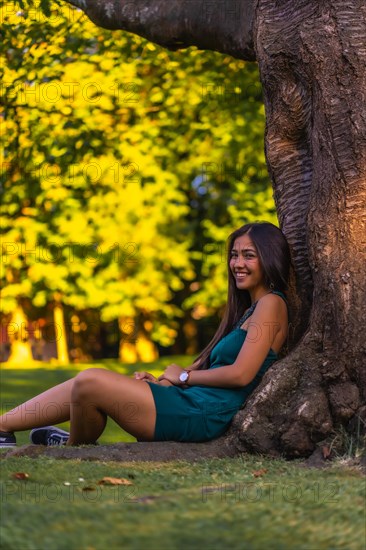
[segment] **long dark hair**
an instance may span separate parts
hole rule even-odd
[[[279,228],[268,222],[257,222],[246,224],[235,231],[229,236],[227,243],[228,294],[227,303],[222,320],[215,335],[208,345],[194,362],[199,364],[199,369],[205,369],[209,367],[210,353],[219,340],[229,333],[242,316],[244,312],[252,304],[248,290],[239,290],[229,266],[231,253],[235,240],[245,234],[249,235],[257,251],[260,263],[264,273],[264,283],[269,289],[284,292],[288,289],[288,281],[291,262],[289,246],[285,237]]]

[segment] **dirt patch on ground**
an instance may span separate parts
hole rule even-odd
[[[130,462],[137,461],[167,461],[186,460],[191,462],[198,461],[210,458],[220,458],[237,456],[235,451],[227,446],[220,440],[203,443],[154,442],[121,443],[108,445],[85,446],[75,447],[59,446],[61,447],[48,447],[40,445],[27,445],[20,447],[11,449],[2,455],[3,458],[22,457],[37,458],[41,456],[51,457],[57,459],[63,459]]]
[[[1,458],[25,457],[36,458],[44,456],[56,459],[84,460],[93,461],[136,462],[165,462],[181,460],[193,462],[214,458],[233,458],[247,453],[240,453],[223,439],[203,443],[151,442],[117,443],[118,444],[72,447],[62,446],[49,447],[40,445],[26,445],[11,449],[1,454]],[[366,455],[360,457],[339,461],[335,459],[324,458],[321,449],[317,449],[311,456],[298,463],[300,467],[323,469],[331,467],[337,463],[346,468],[355,469],[365,475],[366,471]]]

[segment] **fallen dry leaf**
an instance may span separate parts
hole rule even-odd
[[[324,459],[328,459],[330,456],[331,455],[331,451],[329,447],[327,446],[323,446],[322,449],[322,455]]]
[[[263,468],[252,472],[253,476],[256,477],[260,477],[266,474],[269,471],[265,468]]]
[[[104,478],[97,483],[100,485],[134,485],[131,481],[124,478],[123,478],[104,477]]]
[[[29,478],[29,474],[22,472],[15,472],[17,473],[13,473],[12,476],[13,478],[21,480],[25,480]]]

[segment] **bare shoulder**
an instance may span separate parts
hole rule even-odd
[[[287,305],[283,298],[275,294],[269,294],[264,296],[259,300],[253,313],[244,323],[241,328],[246,331],[250,337],[248,341],[260,343],[262,339],[258,339],[258,334],[262,334],[266,343],[277,353],[282,347],[287,337],[288,329],[288,318]]]
[[[258,301],[257,308],[266,309],[281,309],[285,308],[287,311],[287,308],[286,303],[282,297],[278,295],[273,293],[270,293],[264,296]]]
[[[277,321],[281,323],[287,323],[287,308],[286,303],[283,298],[275,294],[271,293],[264,296],[259,300],[257,305],[253,314],[253,321],[260,321],[264,322],[268,321],[270,322]]]
[[[251,319],[248,319],[249,323],[252,322],[256,326],[261,326],[264,334],[268,334],[271,347],[277,354],[282,347],[286,339],[288,331],[288,316],[287,305],[283,298],[275,294],[269,294],[264,296],[259,300]],[[250,323],[248,326],[248,330],[250,330]]]

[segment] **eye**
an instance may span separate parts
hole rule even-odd
[[[245,255],[244,253],[244,258],[248,260],[255,259],[256,257],[257,256],[253,253],[246,253]]]

